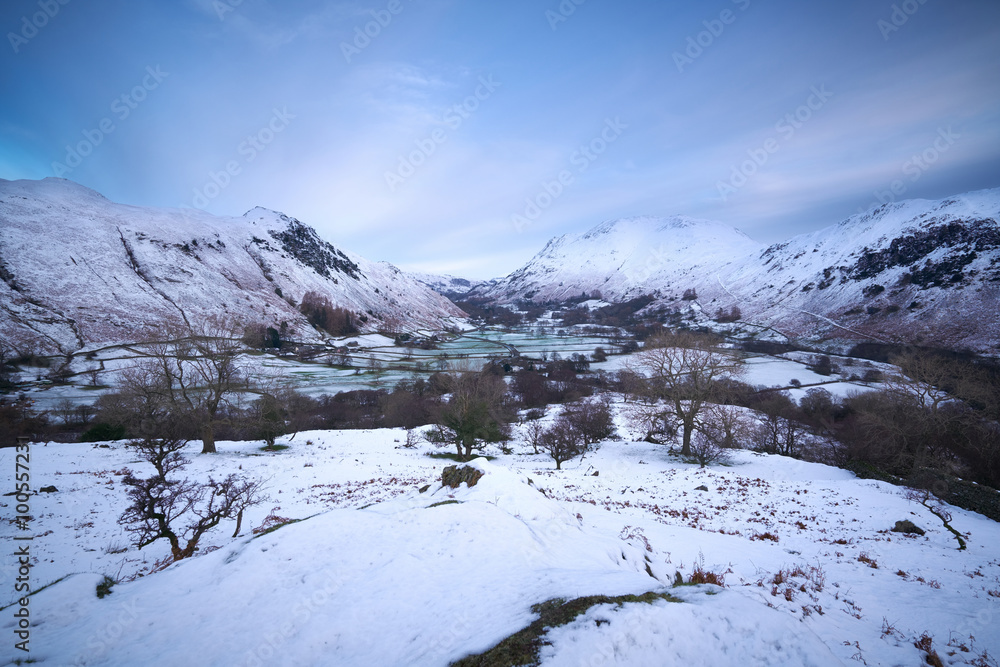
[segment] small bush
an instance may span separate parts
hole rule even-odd
[[[725,575],[730,572],[717,572],[706,569],[704,562],[704,555],[699,552],[699,557],[693,567],[692,572],[685,583],[678,572],[675,581],[675,585],[693,585],[708,584],[725,587]]]
[[[260,526],[256,527],[251,531],[253,535],[258,536],[267,534],[285,525],[299,522],[299,519],[292,519],[279,516],[273,513],[280,508],[274,507],[266,518],[265,517]]]
[[[865,563],[869,567],[873,569],[878,569],[878,565],[877,561],[869,556],[867,552],[862,552],[857,559],[860,562]]]
[[[914,642],[914,646],[919,650],[925,653],[925,659],[928,665],[935,667],[944,667],[940,657],[933,648],[933,640],[926,632]]]
[[[99,599],[102,599],[106,596],[112,594],[112,587],[118,582],[104,574],[103,580],[96,586],[96,594]]]
[[[83,433],[80,438],[81,442],[88,443],[120,440],[126,438],[126,430],[124,426],[120,425],[113,425],[105,423],[100,423],[95,425]]]
[[[750,538],[751,540],[764,541],[771,541],[776,543],[779,542],[779,537],[768,531],[763,533],[758,533],[754,535]]]

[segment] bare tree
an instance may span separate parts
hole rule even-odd
[[[163,364],[151,357],[121,371],[117,392],[101,395],[96,402],[100,421],[122,428],[131,436],[143,438],[163,437],[167,438],[184,436],[185,440],[195,434],[192,423],[176,404]]]
[[[731,405],[711,404],[706,409],[700,421],[699,430],[705,433],[723,449],[742,449],[747,441],[751,428],[751,422],[739,407]]]
[[[153,344],[149,348],[150,358],[142,372],[153,377],[146,379],[159,389],[176,418],[185,418],[196,429],[203,443],[202,453],[216,453],[215,430],[222,408],[230,405],[230,401],[236,394],[251,388],[246,365],[239,357],[245,351],[240,337],[244,327],[230,319],[210,318],[180,331],[171,331],[177,337],[170,342]]]
[[[533,420],[528,423],[524,430],[526,441],[532,446],[534,454],[539,454],[545,428],[539,420]]]
[[[675,420],[682,430],[682,455],[691,455],[691,439],[698,426],[698,416],[708,403],[719,400],[725,387],[724,379],[737,379],[743,374],[742,363],[736,355],[715,348],[709,339],[689,333],[676,333],[656,336],[646,341],[646,346],[637,355],[636,370],[645,377],[641,391],[653,413],[642,417],[648,423],[650,417],[658,417],[664,421]]]
[[[234,408],[233,402],[241,393],[253,390],[246,362],[241,358],[244,348],[242,341],[243,326],[227,319],[213,318],[199,324],[181,329],[168,327],[162,328],[169,340],[146,343],[141,348],[146,357],[121,373],[118,391],[101,397],[98,403],[103,421],[126,427],[131,435],[145,438],[158,437],[200,437],[203,443],[202,453],[216,453],[215,429],[223,420],[228,408]]]
[[[540,447],[555,461],[557,470],[561,470],[561,464],[583,454],[586,450],[587,446],[583,443],[583,439],[578,430],[573,427],[569,422],[563,419],[557,419],[551,426],[542,433],[540,440]]]
[[[270,451],[274,451],[276,439],[287,432],[286,415],[285,407],[278,397],[270,393],[264,393],[252,403],[247,412],[246,416],[251,433],[265,442],[265,447]]]
[[[959,544],[958,551],[966,550],[967,546],[963,535],[951,525],[952,515],[947,509],[945,503],[933,495],[930,491],[923,489],[907,488],[904,494],[907,499],[921,504],[925,507],[935,516],[941,521],[946,529],[953,534]]]
[[[911,475],[940,463],[941,453],[951,448],[958,434],[974,421],[971,410],[963,400],[966,396],[974,401],[980,397],[983,386],[973,372],[962,373],[953,362],[941,356],[911,352],[894,357],[892,361],[899,367],[898,371],[887,373],[883,380],[883,391],[897,409],[908,413],[902,428],[895,428],[902,451],[912,453]],[[872,420],[872,427],[885,429],[890,420],[887,415],[879,415],[877,420]]]
[[[706,407],[699,419],[697,429],[692,439],[692,455],[704,468],[708,463],[728,461],[730,450],[743,448],[753,433],[753,428],[749,420],[738,407],[730,405],[711,404]]]
[[[130,443],[142,459],[153,465],[156,474],[146,478],[136,477],[132,471],[127,469],[123,482],[128,488],[129,505],[117,521],[133,535],[135,547],[142,548],[160,539],[167,539],[170,544],[172,559],[179,560],[193,555],[202,536],[225,519],[236,518],[238,531],[244,509],[262,502],[262,481],[243,479],[233,473],[220,481],[210,478],[205,484],[186,479],[169,479],[171,475],[187,465],[180,453],[186,443],[185,439],[173,438],[169,439],[147,439]]]
[[[177,395],[200,420],[203,445],[202,453],[216,453],[214,429],[220,408],[235,393],[247,389],[249,384],[246,366],[239,360],[243,350],[240,337],[243,327],[232,320],[209,318],[196,328],[190,330],[191,336],[187,343],[178,345],[178,360],[175,366],[178,391]],[[185,365],[190,365],[191,372],[185,375]]]
[[[560,418],[566,420],[579,433],[584,445],[590,445],[594,443],[616,437],[616,431],[610,401],[606,397],[598,399],[586,400],[565,407]]]
[[[750,436],[755,450],[763,452],[796,458],[800,458],[804,441],[805,431],[801,424],[793,419],[786,418],[776,414],[766,414],[763,419],[752,432]]]
[[[712,432],[703,430],[699,430],[693,435],[691,446],[691,454],[703,469],[707,464],[715,462],[726,462],[729,458],[729,450],[721,445]]]

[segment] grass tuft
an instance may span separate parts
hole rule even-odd
[[[428,508],[438,507],[441,506],[453,504],[460,504],[460,501],[451,499],[453,500],[447,500],[435,503],[428,506]]]
[[[548,629],[567,625],[596,605],[607,604],[643,603],[651,604],[657,600],[665,600],[669,602],[683,602],[668,593],[647,592],[641,595],[606,596],[602,595],[582,597],[567,601],[559,598],[540,603],[531,607],[531,611],[538,614],[538,618],[527,627],[508,637],[486,652],[476,655],[471,655],[452,663],[449,667],[500,667],[533,666],[539,665],[539,651],[544,643],[544,637]]]

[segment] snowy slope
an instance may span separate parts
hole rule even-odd
[[[746,322],[773,327],[791,337],[849,340],[867,339],[969,349],[995,354],[1000,351],[1000,320],[997,316],[1000,292],[1000,188],[963,194],[938,201],[912,200],[888,204],[819,231],[798,236],[766,248],[726,225],[682,218],[635,218],[604,223],[584,234],[555,238],[522,269],[472,293],[498,302],[559,300],[598,290],[605,300],[623,301],[646,293],[658,298],[651,308],[676,308],[685,290],[695,288],[700,306],[709,314],[738,305]]]
[[[218,217],[196,210],[146,208],[115,204],[93,191],[66,180],[50,178],[39,181],[0,181],[0,334],[16,346],[66,352],[97,343],[131,341],[157,331],[163,322],[196,321],[209,315],[228,314],[244,322],[276,326],[287,321],[292,336],[308,340],[319,337],[289,301],[299,302],[306,291],[318,291],[337,305],[369,318],[368,328],[376,328],[383,317],[394,317],[411,326],[432,326],[461,313],[452,304],[388,264],[372,262],[336,248],[319,238],[311,228],[288,216],[258,207],[238,218]]]
[[[504,302],[526,299],[539,301],[560,300],[598,291],[605,300],[622,301],[659,290],[667,291],[689,287],[697,275],[715,271],[728,261],[760,250],[762,246],[734,228],[718,223],[677,216],[672,218],[638,217],[605,222],[582,234],[570,234],[553,239],[522,268],[502,279],[474,291],[475,295]]]
[[[889,204],[849,218],[837,225],[769,247],[751,260],[720,272],[718,285],[706,284],[703,294],[739,305],[745,316],[777,325],[799,336],[819,326],[833,336],[850,336],[848,329],[870,338],[975,349],[996,354],[1000,349],[1000,320],[997,316],[1000,292],[1000,188],[964,194],[938,201],[912,200]]]
[[[892,486],[823,465],[736,451],[731,466],[702,469],[668,456],[664,447],[641,442],[611,442],[560,471],[519,438],[513,454],[474,463],[486,474],[474,488],[447,489],[438,482],[443,464],[419,450],[400,449],[401,430],[310,432],[282,440],[290,449],[275,453],[259,452],[259,443],[219,443],[219,456],[197,456],[198,443],[190,444],[188,476],[199,480],[236,471],[266,480],[271,501],[246,513],[241,537],[231,538],[231,521],[207,536],[199,555],[154,574],[147,574],[168,549],[162,541],[137,551],[115,522],[125,503],[122,467],[146,472],[122,442],[103,449],[53,443],[32,445],[32,486],[55,485],[58,491],[31,495],[32,588],[69,576],[31,598],[31,655],[22,655],[5,642],[2,659],[31,658],[41,665],[444,665],[471,652],[480,652],[533,621],[532,605],[552,598],[666,591],[683,601],[596,606],[573,622],[548,632],[542,665],[923,665],[913,641],[926,632],[948,665],[967,664],[1000,650],[1000,527],[981,516],[951,507],[954,525],[969,541],[964,552],[937,518]],[[687,576],[696,563],[725,575],[725,587],[672,588],[674,572]],[[16,565],[10,557],[0,564],[1,605],[12,601]],[[111,595],[99,600],[94,593],[103,573],[125,580],[142,571],[146,576],[114,586]],[[267,514],[303,520],[253,539]],[[887,532],[899,519],[910,519],[928,532],[920,537]],[[16,527],[4,521],[0,536],[12,554]],[[9,637],[16,621],[6,608],[0,626]],[[0,449],[0,466],[14,467],[14,451]]]
[[[431,274],[416,272],[408,272],[407,275],[435,291],[441,294],[464,294],[482,284],[482,281],[476,281],[450,275],[446,274]]]

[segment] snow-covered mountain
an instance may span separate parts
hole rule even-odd
[[[228,315],[241,322],[279,327],[284,321],[290,336],[300,340],[319,340],[319,335],[295,308],[306,292],[315,291],[367,320],[362,328],[375,329],[388,317],[405,327],[438,326],[450,318],[464,315],[453,304],[388,263],[371,261],[337,248],[320,238],[313,229],[289,216],[259,207],[240,217],[218,217],[197,210],[144,208],[113,203],[96,192],[67,180],[48,178],[41,181],[0,181],[0,336],[15,347],[63,353],[94,344],[132,341],[156,333],[165,322],[195,322],[208,316]]]
[[[787,336],[851,340],[868,339],[970,349],[996,354],[1000,349],[1000,224],[1000,188],[964,194],[937,201],[911,200],[884,205],[817,232],[800,235],[766,248],[726,225],[683,218],[634,218],[603,223],[582,235],[568,235],[554,239],[524,267],[472,294],[506,304],[523,298],[538,301],[559,300],[599,291],[604,300],[623,301],[646,293],[657,299],[649,308],[678,307],[685,290],[695,289],[699,304],[709,315],[738,306],[745,322],[776,328]]]
[[[773,324],[792,336],[803,336],[819,328],[827,337],[862,338],[969,349],[995,354],[1000,350],[1000,188],[964,194],[937,201],[913,200],[884,205],[817,232],[797,236],[723,269],[714,285],[708,280],[698,296],[741,307],[744,317]]]
[[[409,276],[433,290],[441,294],[454,294],[463,295],[483,284],[481,281],[476,281],[450,275],[446,274],[431,274],[416,272],[408,272]]]
[[[720,223],[678,216],[670,218],[636,217],[605,222],[582,234],[569,234],[553,239],[523,267],[504,278],[476,289],[474,295],[504,302],[526,299],[540,302],[561,300],[597,292],[606,300],[621,301],[659,291],[666,296],[676,288],[684,291],[698,275],[715,271],[733,258],[749,255],[764,248],[738,230]]]

